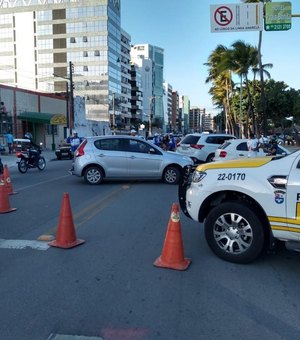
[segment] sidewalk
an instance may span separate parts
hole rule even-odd
[[[9,169],[11,167],[17,166],[17,162],[19,159],[17,158],[15,153],[12,154],[0,155],[3,165],[7,165]],[[54,159],[56,159],[55,151],[48,150],[44,150],[42,151],[42,155],[45,159],[47,163],[48,162]]]

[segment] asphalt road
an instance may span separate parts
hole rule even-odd
[[[265,254],[257,261],[250,265],[239,265],[225,262],[216,257],[206,245],[201,225],[188,219],[180,212],[180,220],[185,255],[193,260],[186,272],[154,267],[153,262],[161,254],[173,203],[177,202],[177,187],[155,182],[107,182],[99,186],[88,186],[81,180],[67,174],[71,161],[49,161],[44,172],[32,169],[22,176],[15,167],[10,169],[13,188],[19,193],[9,197],[10,205],[18,209],[14,212],[0,215],[0,240],[36,240],[42,235],[55,235],[64,193],[69,194],[77,238],[85,240],[84,244],[71,249],[49,248],[42,250],[35,248],[0,248],[0,290],[1,294],[0,323],[0,340],[13,340],[80,339],[130,340],[159,339],[273,339],[300,339],[300,291],[299,253],[291,252],[280,247],[275,253]]]

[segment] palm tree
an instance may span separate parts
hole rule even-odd
[[[267,64],[263,64],[262,66],[262,70],[265,77],[266,76],[269,80],[271,77],[271,75],[267,69],[271,69],[273,66],[272,62]],[[256,79],[256,75],[259,74],[260,76],[260,71],[261,71],[259,67],[254,67],[253,66],[252,71],[254,75],[254,80],[253,78],[254,82]]]
[[[229,69],[220,69],[220,65],[221,65],[224,58],[228,51],[227,47],[222,45],[218,45],[214,51],[210,55],[207,63],[204,63],[204,65],[209,67],[209,74],[206,80],[206,83],[212,82],[213,86],[210,90],[210,94],[212,94],[213,100],[215,104],[224,108],[225,116],[225,130],[228,131],[228,126],[232,132],[236,130],[236,124],[235,117],[231,114],[229,97],[232,91],[232,85],[231,73]]]
[[[251,112],[252,116],[252,125],[255,126],[254,121],[254,113],[253,109],[252,98],[250,90],[248,76],[249,70],[256,67],[258,63],[258,59],[257,55],[258,53],[257,48],[240,40],[238,40],[232,44],[232,49],[227,52],[221,62],[219,66],[221,70],[230,70],[235,73],[239,75],[242,84],[242,79],[244,79],[246,87],[248,99],[248,107],[246,119],[246,133],[249,134],[249,116]]]

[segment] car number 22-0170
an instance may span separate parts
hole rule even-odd
[[[218,174],[217,180],[243,180],[241,181],[245,180],[246,174],[244,173],[231,173],[225,174],[227,173],[220,173],[222,174]]]

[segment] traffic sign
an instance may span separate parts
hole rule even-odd
[[[211,27],[211,32],[215,33],[220,32],[247,31],[259,31],[263,30],[263,3],[245,3],[241,4],[210,5]]]
[[[291,17],[292,7],[291,2],[268,2],[266,3],[265,12],[265,30],[268,31],[278,31],[287,30],[291,29]]]

